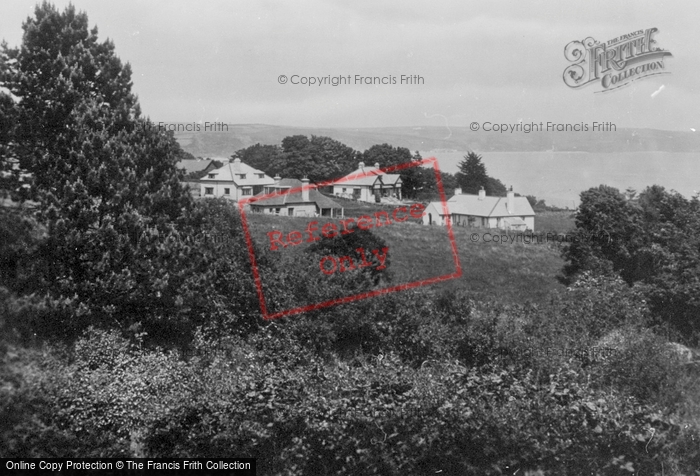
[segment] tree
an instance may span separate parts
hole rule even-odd
[[[549,208],[546,204],[545,200],[541,199],[536,199],[538,198],[532,195],[527,195],[526,197],[527,199],[534,211],[545,211]]]
[[[361,277],[360,281],[355,280],[356,291],[367,287],[368,283],[377,286],[381,281],[390,282],[389,268],[390,262],[389,248],[384,240],[369,230],[362,229],[353,224],[348,230],[348,234],[340,233],[331,238],[324,237],[319,241],[308,247],[305,251],[321,256],[331,256],[335,257],[350,256],[355,263],[367,262],[372,264],[347,273],[348,276],[352,274]],[[381,264],[376,253],[382,255],[386,254],[385,261]],[[337,273],[339,277],[349,284],[344,273]],[[360,253],[360,249],[364,250],[364,256]]]
[[[275,156],[269,161],[269,166],[265,171],[269,174],[279,175],[284,178],[295,178],[300,179],[307,177],[311,182],[320,183],[339,178],[353,170],[356,157],[356,152],[351,148],[331,138],[322,136],[314,136],[310,139],[303,135],[287,136],[282,140],[282,153]]]
[[[679,337],[695,345],[700,339],[700,302],[697,297],[700,296],[700,203],[697,198],[687,199],[676,192],[667,192],[663,187],[655,185],[644,190],[639,196],[639,203],[644,221],[644,246],[637,252],[635,261],[634,278],[647,284],[647,297],[653,311],[679,333]]]
[[[700,203],[696,198],[689,200],[675,192],[668,192],[661,186],[650,186],[640,194],[638,200],[630,200],[616,189],[602,185],[581,193],[581,204],[576,216],[575,241],[564,247],[564,257],[569,261],[564,270],[570,278],[584,270],[616,272],[630,285],[639,283],[655,316],[668,324],[675,330],[677,338],[695,342],[700,341],[700,302],[696,299],[700,292]]]
[[[7,87],[15,97],[21,98],[15,119],[14,137],[22,138],[16,142],[17,154],[22,166],[34,174],[39,187],[44,187],[54,179],[50,176],[55,170],[47,171],[48,166],[55,158],[44,152],[50,149],[57,137],[65,132],[70,123],[70,118],[78,104],[87,99],[114,112],[114,129],[134,127],[130,120],[139,115],[140,111],[135,95],[131,93],[131,70],[129,64],[123,65],[114,52],[114,45],[111,41],[97,42],[97,28],[89,29],[87,14],[77,13],[71,4],[62,14],[53,6],[45,2],[35,8],[35,17],[27,20],[23,25],[24,33],[22,45],[19,49],[3,48],[3,53],[17,64],[16,72],[8,73],[3,79]]]
[[[232,159],[239,158],[243,163],[247,164],[272,176],[274,176],[272,169],[272,164],[276,162],[282,154],[283,152],[282,148],[277,145],[263,145],[257,142],[257,144],[238,150],[235,154],[231,156]]]
[[[485,188],[486,194],[489,196],[498,196],[505,197],[508,191],[505,185],[499,180],[495,178],[488,176],[487,181]]]
[[[402,147],[395,147],[385,143],[380,145],[375,145],[366,150],[362,155],[362,161],[369,166],[373,166],[378,163],[381,168],[421,161],[422,158],[417,150],[412,156],[410,150]],[[414,166],[401,169],[393,173],[400,174],[402,181],[402,196],[408,198],[415,199],[427,195],[428,190],[433,187],[435,182],[434,174],[431,170],[429,175],[425,173],[426,169],[419,166]]]
[[[209,170],[201,170],[199,171],[191,172],[185,176],[185,180],[192,181],[196,181],[206,176],[209,172]],[[222,167],[225,165],[221,161],[213,160],[211,164],[213,169],[217,169]]]
[[[380,145],[374,145],[363,152],[361,157],[363,162],[367,165],[374,166],[377,162],[380,167],[387,167],[395,165],[399,165],[409,163],[415,159],[408,148],[400,147],[395,147],[385,143]]]
[[[33,274],[20,280],[11,268],[2,277],[10,292],[43,296],[26,324],[29,331],[55,336],[74,336],[90,325],[119,326],[123,329],[140,322],[151,335],[163,337],[186,334],[192,328],[186,298],[194,296],[186,291],[196,260],[187,238],[200,232],[203,220],[195,216],[193,199],[180,183],[183,173],[175,165],[183,153],[171,133],[161,131],[149,121],[141,118],[139,105],[131,91],[130,68],[115,56],[112,42],[97,42],[97,28],[89,30],[87,16],[70,6],[62,14],[46,2],[36,8],[35,17],[25,21],[22,47],[16,49],[3,48],[3,57],[15,67],[2,69],[2,83],[19,102],[2,101],[3,117],[11,116],[14,125],[3,134],[2,153],[14,153],[34,177],[33,195],[39,202],[35,216],[46,232],[37,246],[11,248],[17,252],[7,267],[31,261]]]
[[[459,171],[456,175],[457,182],[462,189],[462,193],[477,194],[482,187],[486,188],[489,184],[489,178],[487,174],[485,165],[482,162],[482,158],[474,152],[469,152],[459,164]]]
[[[576,228],[574,232],[575,240],[564,247],[563,254],[569,263],[564,270],[569,277],[585,270],[599,269],[601,259],[606,262],[628,282],[634,281],[635,269],[638,267],[633,264],[636,252],[641,248],[643,237],[643,226],[639,209],[631,205],[617,189],[603,185],[581,192],[581,202],[576,215]]]

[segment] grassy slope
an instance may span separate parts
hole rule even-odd
[[[562,288],[556,279],[564,263],[555,247],[551,245],[515,243],[511,244],[485,243],[481,235],[490,231],[455,227],[454,234],[463,273],[462,277],[437,284],[431,285],[431,289],[466,289],[479,298],[496,300],[501,303],[543,302],[551,291]],[[395,223],[389,226],[372,229],[388,243],[394,285],[452,273],[455,269],[447,232],[444,227],[419,225],[412,223]],[[308,222],[318,220],[320,229],[326,222],[338,222],[333,219],[292,218],[253,214],[247,214],[249,226],[255,242],[262,248],[271,248],[266,234],[273,230],[279,230],[286,234],[293,230],[304,231]],[[308,245],[304,244],[286,249],[281,253],[300,253]],[[479,242],[472,242],[470,236],[479,232]],[[501,232],[493,230],[494,235]]]
[[[539,232],[543,232],[554,231],[564,233],[572,231],[575,227],[574,211],[558,211],[556,212],[540,212],[535,215],[535,229]]]

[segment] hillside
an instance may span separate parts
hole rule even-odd
[[[454,227],[454,235],[463,272],[462,277],[429,286],[435,290],[448,289],[452,290],[465,289],[475,298],[496,300],[504,304],[532,302],[544,302],[550,292],[562,288],[556,278],[564,264],[555,245],[514,243],[502,244],[480,240],[476,242],[470,241],[475,229]],[[445,275],[456,272],[446,229],[442,227],[418,225],[413,223],[394,223],[389,226],[371,229],[379,236],[385,240],[390,249],[389,254],[394,285]],[[326,222],[338,222],[334,219],[275,216],[256,214],[246,214],[253,239],[263,249],[269,249],[270,245],[266,234],[275,229],[286,234],[294,230],[304,230],[308,222],[315,220],[319,221],[319,229]],[[301,253],[307,245],[286,249],[281,253]],[[483,229],[478,234],[488,233],[499,234],[500,231]]]
[[[610,152],[660,151],[673,152],[700,152],[700,137],[697,133],[643,129],[618,129],[614,132],[559,132],[503,133],[478,131],[474,132],[467,127],[394,127],[372,128],[317,128],[282,126],[259,124],[229,124],[227,132],[179,132],[174,135],[184,149],[196,156],[209,157],[227,157],[237,150],[257,143],[266,144],[279,144],[284,137],[294,135],[317,135],[330,137],[358,150],[363,151],[376,144],[386,143],[415,150],[477,150],[482,152],[493,151],[569,151],[605,153]]]

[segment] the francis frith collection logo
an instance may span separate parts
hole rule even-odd
[[[563,79],[566,85],[572,88],[579,88],[595,83],[599,83],[602,89],[595,93],[606,92],[618,89],[634,81],[652,76],[669,73],[664,62],[664,57],[672,57],[671,53],[657,46],[654,36],[658,31],[657,27],[622,35],[606,42],[601,42],[589,37],[581,41],[573,41],[566,45],[564,52],[565,58],[572,63],[564,70]]]

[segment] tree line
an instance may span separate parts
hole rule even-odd
[[[321,183],[339,179],[357,170],[359,162],[372,167],[378,164],[381,168],[421,161],[422,157],[417,151],[413,154],[406,148],[383,144],[373,146],[361,153],[330,137],[297,135],[285,137],[279,145],[268,145],[256,144],[237,151],[231,158],[239,158],[243,162],[272,176],[300,179],[306,177],[313,183]],[[417,166],[403,169],[397,172],[402,176],[402,197],[417,200],[440,199],[433,169]],[[454,174],[442,172],[441,176],[446,194],[452,194],[456,186]]]
[[[418,150],[413,155],[407,148],[394,146],[387,144],[375,145],[361,153],[330,137],[297,135],[285,137],[279,145],[264,145],[259,143],[236,151],[230,159],[238,158],[245,163],[272,176],[301,179],[307,177],[314,183],[321,183],[336,180],[356,170],[360,161],[370,167],[378,163],[383,168],[423,160]],[[456,174],[441,171],[440,175],[445,193],[448,198],[454,194],[455,189],[460,188],[463,194],[478,194],[483,187],[487,196],[505,197],[508,189],[500,180],[488,175],[482,156],[471,150],[458,165],[459,169]],[[402,196],[409,199],[427,201],[440,199],[434,171],[430,168],[418,167],[409,167],[398,172],[402,178]],[[527,199],[537,211],[545,211],[551,209],[544,201],[530,195]]]

